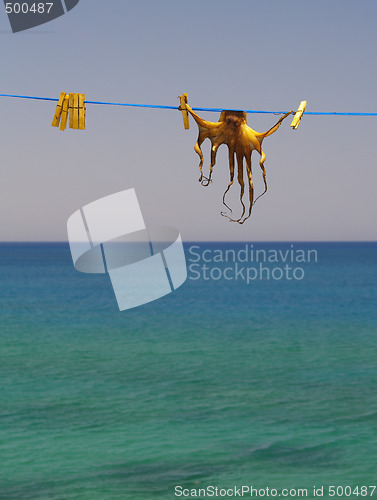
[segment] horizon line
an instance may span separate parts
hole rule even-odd
[[[260,243],[305,243],[377,243],[377,240],[255,240],[251,241],[243,240],[205,240],[199,239],[197,240],[191,240],[183,241],[183,244],[196,243],[243,243],[247,244]],[[0,245],[3,244],[68,244],[69,246],[69,241],[65,240],[0,240]]]

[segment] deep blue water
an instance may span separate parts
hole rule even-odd
[[[246,485],[262,488],[307,488],[311,498],[315,487],[330,485],[368,486],[377,484],[377,243],[293,243],[293,250],[317,250],[317,260],[309,262],[288,262],[292,268],[301,267],[296,279],[272,279],[273,268],[284,268],[286,262],[262,263],[269,271],[247,283],[241,272],[235,280],[235,267],[259,267],[257,262],[204,262],[227,250],[245,250],[245,243],[186,243],[190,279],[175,292],[159,300],[131,310],[119,312],[108,276],[81,274],[73,268],[68,245],[62,244],[0,244],[0,378],[0,499],[61,500],[175,499],[174,486],[198,489],[212,485],[222,488]],[[291,251],[291,243],[255,243],[253,249]],[[212,278],[204,278],[202,265]]]

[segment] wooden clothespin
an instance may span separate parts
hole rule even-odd
[[[79,115],[78,98],[78,94],[76,93],[73,93],[69,94],[69,127],[74,129],[78,129],[79,127]]]
[[[65,95],[64,101],[63,102],[61,119],[60,130],[65,130],[66,128],[68,114],[69,100],[69,95]]]
[[[68,110],[69,124],[69,128],[73,128],[73,124],[74,108],[74,95],[73,93],[69,93],[69,101]]]
[[[299,125],[303,114],[306,108],[307,102],[308,101],[301,101],[301,102],[296,113],[295,114],[291,124],[291,127],[295,130],[297,129]]]
[[[86,128],[85,107],[85,94],[69,93],[61,92],[59,100],[54,117],[51,125],[58,127],[60,122],[60,129],[65,130],[68,118],[69,118],[69,128],[84,130]]]
[[[65,92],[61,92],[60,96],[56,109],[54,117],[52,122],[52,126],[57,127],[59,126],[60,120],[61,117],[63,104],[66,94]]]
[[[86,119],[85,100],[85,94],[78,94],[78,100],[79,120],[79,129],[82,130],[86,129]]]
[[[183,93],[180,97],[179,95],[180,103],[180,105],[178,109],[182,112],[184,127],[185,129],[189,129],[189,114],[187,110],[186,105],[188,102],[188,97],[187,93]]]

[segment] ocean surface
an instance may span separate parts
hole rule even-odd
[[[235,487],[250,486],[259,490],[276,489],[278,497],[284,489],[307,489],[307,498],[314,498],[313,489],[324,486],[323,498],[352,498],[370,497],[377,478],[377,243],[185,243],[189,279],[177,291],[154,302],[120,313],[107,275],[80,274],[73,268],[68,244],[0,244],[0,500],[71,500],[166,499],[203,497],[218,487],[217,497],[231,497]],[[347,488],[330,497],[328,486]],[[303,496],[293,491],[287,498]]]

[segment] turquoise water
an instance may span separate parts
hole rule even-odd
[[[175,486],[198,489],[212,485],[222,489],[251,484],[257,488],[308,488],[308,497],[313,497],[313,487],[328,485],[376,485],[377,427],[377,244],[293,244],[296,249],[316,248],[317,262],[294,263],[306,273],[302,279],[256,279],[247,284],[245,279],[226,279],[219,274],[227,267],[234,268],[235,262],[194,262],[214,270],[215,279],[198,278],[192,267],[187,282],[173,294],[152,303],[119,313],[109,280],[103,275],[86,275],[74,271],[67,244],[0,244],[0,378],[0,499],[76,500],[161,499],[175,498]],[[245,244],[196,243],[195,253],[214,257],[214,250],[245,249]],[[291,250],[291,244],[259,243],[255,248]],[[185,244],[190,266],[196,258],[190,249],[195,244]]]

